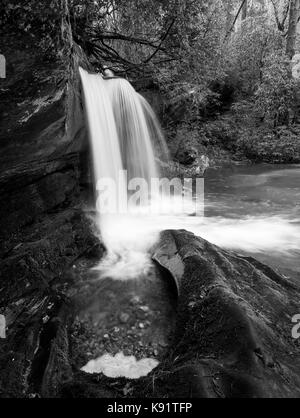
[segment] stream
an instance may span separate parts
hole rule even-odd
[[[150,260],[145,264],[147,240],[155,242],[159,230],[170,228],[190,230],[196,234],[223,248],[252,256],[269,265],[282,274],[298,282],[300,277],[300,209],[299,205],[300,191],[300,166],[275,166],[263,165],[233,165],[207,170],[205,180],[205,214],[204,219],[194,216],[158,215],[154,218],[126,218],[127,222],[116,222],[114,228],[109,228],[110,232],[124,244],[128,251],[123,253],[120,259],[108,259],[108,270],[98,270],[96,260],[90,264],[83,259],[76,264],[73,272],[77,285],[74,300],[77,314],[73,329],[73,358],[75,366],[88,373],[103,373],[109,377],[126,376],[133,379],[147,374],[162,360],[172,344],[172,335],[176,319],[176,290],[170,278],[164,276]]]
[[[216,169],[209,169],[206,174],[205,183],[205,220],[200,232],[201,236],[222,247],[242,252],[255,257],[294,279],[299,280],[300,274],[300,165],[283,166],[278,165],[257,164],[259,165],[231,165]]]

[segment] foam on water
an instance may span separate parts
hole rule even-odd
[[[149,249],[157,242],[160,232],[167,229],[182,229],[190,231],[212,243],[226,249],[245,252],[251,254],[267,253],[275,257],[283,257],[294,252],[296,257],[300,255],[300,229],[299,224],[279,216],[265,217],[250,216],[237,219],[218,217],[201,218],[187,215],[146,215],[127,215],[123,218],[111,218],[108,223],[109,231],[109,237],[107,237],[115,251],[109,253],[100,265],[100,269],[103,275],[117,279],[130,279],[146,273],[151,264]]]
[[[159,363],[157,360],[150,358],[146,358],[138,360],[133,356],[125,356],[122,351],[114,356],[109,354],[105,354],[97,359],[89,361],[81,370],[87,373],[93,374],[98,373],[96,374],[102,373],[106,376],[112,378],[125,377],[129,379],[137,379],[141,377],[146,376],[156,367],[157,367]]]

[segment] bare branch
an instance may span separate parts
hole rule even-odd
[[[284,12],[283,13],[283,17],[282,21],[280,21],[279,14],[276,2],[275,0],[271,0],[273,6],[275,19],[277,24],[278,29],[280,32],[284,32],[285,28],[285,24],[288,14],[290,5],[290,1],[288,1]]]
[[[143,62],[145,63],[149,62],[157,53],[161,48],[161,46],[169,34],[174,24],[176,19],[173,19],[167,30],[165,34],[162,38],[161,41],[154,52]]]

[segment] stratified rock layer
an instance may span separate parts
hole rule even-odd
[[[80,91],[80,81],[78,71],[78,65],[89,69],[89,64],[83,52],[73,41],[69,20],[67,4],[66,0],[52,0],[43,5],[37,0],[31,0],[27,5],[20,1],[16,2],[15,6],[2,4],[3,10],[0,33],[2,41],[1,52],[6,58],[7,66],[5,79],[1,79],[0,98],[0,146],[1,154],[0,159],[1,173],[17,164],[49,157],[53,158],[64,155],[69,152],[80,151],[87,137]],[[29,24],[30,19],[34,20]]]
[[[0,217],[0,311],[6,327],[5,338],[0,339],[0,397],[21,397],[40,387],[45,370],[49,360],[51,341],[59,331],[61,323],[66,326],[64,296],[55,286],[63,284],[63,274],[79,256],[98,245],[85,216],[79,208],[82,161],[87,153],[87,134],[81,97],[78,65],[88,69],[89,64],[82,50],[73,42],[66,0],[50,0],[44,3],[37,0],[9,2],[5,0],[0,5],[0,21],[1,52],[7,61],[6,78],[0,81],[0,196],[1,200]]]

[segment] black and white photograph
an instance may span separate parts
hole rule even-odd
[[[33,407],[43,399],[97,399],[99,416],[199,415],[199,399],[300,398],[300,0],[1,0],[0,9],[0,399],[23,399]]]

